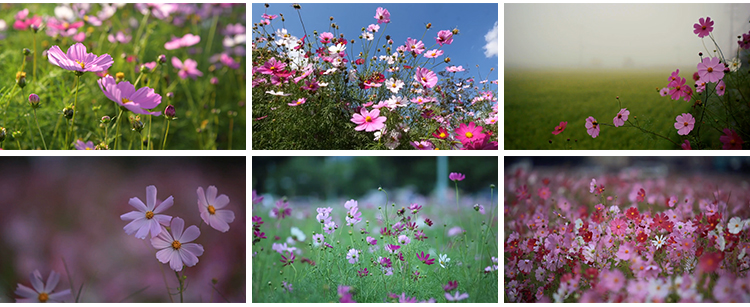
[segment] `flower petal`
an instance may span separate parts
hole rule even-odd
[[[49,293],[51,293],[57,285],[59,281],[60,275],[60,274],[54,271],[51,271],[44,289],[44,292]]]
[[[223,195],[220,195],[214,200],[213,205],[215,209],[219,209],[223,208],[227,205],[228,205],[230,201],[227,195],[221,194]]]
[[[37,298],[38,296],[38,292],[37,292],[32,289],[21,284],[18,284],[18,287],[14,293],[22,297],[27,298]]]
[[[39,293],[43,292],[44,288],[44,286],[40,272],[36,270],[31,274],[30,275],[30,281],[34,289],[35,289],[37,293]]]
[[[189,267],[195,266],[198,262],[198,258],[196,256],[189,252],[181,248],[179,252],[179,255],[183,264]]]
[[[202,187],[198,187],[197,191],[198,202],[199,210],[205,210],[206,207],[207,209],[208,204],[204,191]]]
[[[149,211],[153,211],[155,207],[156,203],[157,191],[156,187],[153,185],[151,185],[146,188],[147,192],[147,208]],[[120,86],[124,83],[128,83],[129,85],[129,82],[122,82],[118,84],[118,89],[119,87],[121,91],[122,90],[122,86]]]
[[[180,241],[182,236],[183,236],[184,224],[185,224],[183,219],[178,217],[174,217],[171,222],[171,229],[174,240]]]
[[[125,221],[129,220],[133,220],[144,217],[144,213],[143,212],[135,211],[131,211],[131,212],[124,214],[120,216],[121,220]]]
[[[160,213],[168,209],[172,206],[173,206],[174,202],[173,196],[169,196],[168,198],[161,203],[155,208],[153,212],[156,213]]]
[[[200,256],[203,255],[204,249],[202,245],[194,243],[188,243],[183,245],[180,247],[186,251],[187,251],[196,256]]]
[[[149,210],[148,209],[146,206],[139,198],[135,197],[129,200],[129,204],[140,211],[140,212],[144,213]]]
[[[63,302],[63,300],[69,298],[71,295],[71,289],[67,289],[56,293],[48,293],[48,302]]]
[[[185,231],[178,240],[182,243],[185,243],[193,241],[199,237],[200,235],[200,230],[194,225],[190,225]]]

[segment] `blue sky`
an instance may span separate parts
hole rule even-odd
[[[458,28],[461,34],[454,37],[454,42],[450,45],[444,45],[442,49],[445,53],[440,59],[447,56],[451,58],[451,65],[461,65],[470,72],[467,76],[472,76],[478,79],[498,80],[498,58],[497,51],[499,47],[497,40],[498,4],[450,4],[446,3],[426,4],[399,4],[395,3],[375,4],[353,4],[335,3],[319,4],[301,3],[302,8],[300,11],[309,39],[314,29],[319,33],[329,32],[329,17],[333,16],[335,23],[339,25],[339,32],[344,34],[347,39],[355,39],[354,55],[361,51],[361,42],[357,37],[362,33],[361,28],[376,24],[375,13],[378,6],[387,9],[391,15],[391,21],[384,34],[390,35],[394,42],[394,48],[405,43],[408,37],[422,39],[427,49],[433,45],[438,31]],[[291,4],[271,3],[267,10],[262,3],[253,3],[251,7],[252,24],[261,21],[261,16],[265,11],[270,15],[283,14],[286,20],[282,26],[281,18],[274,19],[272,23],[275,29],[286,28],[290,34],[300,38],[304,35],[298,14]],[[485,36],[495,28],[494,42],[487,43]],[[494,46],[494,53],[488,57],[484,46]],[[432,28],[422,37],[427,23],[432,23]],[[380,32],[376,33],[375,40],[384,29],[385,24],[381,24]],[[480,66],[481,78],[477,75],[476,64]],[[435,69],[444,71],[444,64]],[[490,68],[496,68],[490,74]],[[383,50],[379,55],[385,54]]]

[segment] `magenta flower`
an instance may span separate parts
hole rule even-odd
[[[470,122],[468,126],[462,122],[459,126],[454,132],[459,140],[465,146],[470,143],[477,142],[481,142],[485,135],[482,131],[484,129],[480,126],[476,126],[475,122]]]
[[[147,192],[147,201],[145,205],[139,198],[135,197],[129,200],[129,204],[139,210],[120,215],[122,221],[133,220],[124,227],[126,234],[130,235],[134,233],[136,238],[143,239],[150,230],[152,238],[160,234],[163,230],[160,225],[168,225],[172,217],[167,215],[159,214],[169,208],[173,205],[173,198],[171,195],[165,200],[157,205],[157,197],[156,199],[157,190],[155,186],[151,185],[146,188]]]
[[[204,75],[197,69],[197,61],[190,59],[185,59],[184,65],[178,58],[174,57],[172,59],[172,63],[175,68],[179,69],[178,75],[180,78],[185,79],[189,77],[196,80],[198,76]]]
[[[36,14],[33,18],[28,18],[28,9],[25,9],[18,12],[15,16],[15,21],[13,25],[14,29],[23,31],[29,29],[32,25],[38,28],[41,27],[42,22],[42,18]]]
[[[447,285],[443,286],[445,292],[448,292],[457,288],[458,282],[456,281],[449,281]]]
[[[621,219],[614,219],[610,225],[613,234],[618,235],[624,235],[627,228],[628,227],[625,221]]]
[[[429,88],[434,87],[437,83],[438,79],[436,74],[432,71],[426,68],[417,68],[416,73],[414,79],[419,82],[423,86]]]
[[[162,229],[161,233],[156,237],[151,239],[152,246],[157,249],[156,258],[162,263],[168,263],[173,270],[178,272],[182,270],[183,265],[189,267],[195,266],[198,262],[198,257],[202,255],[204,251],[202,244],[190,243],[200,236],[200,230],[194,224],[185,229],[185,224],[182,218],[176,217],[172,219],[170,226],[171,230],[171,235],[166,229]]]
[[[738,133],[733,130],[726,128],[723,131],[725,135],[720,136],[720,140],[723,144],[722,149],[727,150],[741,150],[743,142]]]
[[[689,141],[689,140],[686,139],[683,144],[681,144],[682,149],[685,150],[692,150],[691,145]]]
[[[351,121],[358,125],[354,130],[359,131],[365,130],[367,132],[377,131],[382,129],[385,125],[386,117],[380,116],[380,110],[374,109],[368,112],[366,108],[362,108],[359,114],[354,114]]]
[[[228,224],[234,221],[235,217],[233,211],[227,210],[218,210],[229,204],[229,199],[227,195],[222,194],[217,197],[217,188],[214,186],[209,186],[205,194],[202,187],[197,188],[198,203],[200,215],[204,222],[218,231],[225,232],[230,228]]]
[[[56,293],[52,293],[58,284],[60,276],[56,271],[51,271],[45,286],[41,273],[36,269],[30,276],[30,281],[34,289],[25,286],[19,283],[15,293],[23,298],[16,299],[16,303],[53,303],[62,302],[71,295],[70,288]]]
[[[436,42],[441,46],[443,46],[443,44],[448,44],[450,45],[453,41],[453,35],[452,31],[448,30],[442,30],[438,32],[438,36],[436,38]]]
[[[292,264],[294,264],[293,263],[295,259],[294,251],[291,251],[287,253],[289,253],[289,257],[285,256],[284,254],[280,252],[281,254],[282,259],[279,261],[285,264],[281,267],[286,266]]]
[[[671,95],[671,99],[676,100],[678,100],[685,95],[686,88],[689,89],[689,87],[685,85],[686,80],[687,79],[678,77],[675,81],[672,81],[668,86],[672,87],[667,95]]]
[[[421,54],[425,49],[424,43],[420,40],[421,41],[418,41],[409,37],[405,45],[408,51],[413,52],[417,54]]]
[[[677,129],[679,135],[688,135],[690,131],[692,131],[694,127],[695,122],[695,118],[689,113],[684,113],[676,117],[676,122],[674,125],[675,129]]]
[[[91,53],[87,53],[86,46],[80,43],[76,43],[68,49],[67,54],[62,52],[59,46],[52,46],[47,53],[49,62],[64,69],[79,72],[98,72],[106,70],[111,67],[114,62],[110,55],[106,54],[101,56],[97,56]]]
[[[449,179],[452,181],[461,181],[465,179],[465,175],[460,173],[452,172],[449,175]]]
[[[392,254],[393,252],[394,254],[396,250],[400,249],[400,247],[399,245],[387,244],[385,248],[386,250],[387,251]]]
[[[367,236],[366,239],[367,243],[372,245],[376,245],[377,244],[377,240],[369,236]]]
[[[566,127],[568,122],[560,122],[560,124],[556,127],[552,133],[552,134],[557,135],[561,133],[565,130]]]
[[[717,83],[716,88],[716,92],[718,96],[723,96],[725,92],[726,88],[725,84],[722,79]]]
[[[377,21],[378,24],[385,23],[389,23],[390,21],[390,14],[388,10],[381,7],[378,7],[376,11],[376,15],[374,17]]]
[[[164,48],[168,50],[173,50],[181,48],[186,47],[192,46],[200,42],[201,38],[199,36],[188,33],[181,38],[173,37],[171,41],[165,43]]]
[[[280,219],[284,219],[286,216],[290,216],[291,214],[291,209],[285,199],[279,199],[276,203],[274,208],[272,209],[271,214],[272,217]]]
[[[290,106],[298,106],[304,104],[306,102],[306,98],[300,98],[290,103],[287,104]]]
[[[596,119],[591,116],[587,118],[585,126],[587,130],[587,133],[593,137],[591,138],[595,138],[599,135],[600,129],[600,128]]]
[[[740,48],[745,49],[750,49],[750,33],[746,33],[748,34],[742,34],[742,40],[739,40],[738,43]]]
[[[153,89],[146,87],[141,88],[136,91],[134,86],[128,81],[117,82],[112,76],[108,75],[97,81],[105,96],[119,105],[137,114],[147,114],[157,116],[161,115],[160,111],[151,112],[147,110],[155,108],[161,103],[161,95],[155,93]]]
[[[424,252],[422,252],[416,254],[419,260],[428,265],[434,264],[435,259],[428,259],[430,255],[431,254],[426,254],[425,256]]]
[[[465,299],[469,297],[469,294],[467,293],[459,294],[459,291],[458,291],[453,295],[452,296],[449,292],[445,292],[445,294],[446,300],[451,301],[459,301]]]
[[[320,41],[321,43],[325,44],[333,42],[334,36],[331,32],[324,32],[319,35]]]
[[[708,36],[713,29],[714,21],[711,20],[710,17],[706,17],[706,19],[702,18],[699,19],[699,23],[694,24],[694,33],[698,35],[700,39],[701,38]]]
[[[271,74],[275,74],[279,72],[284,69],[287,65],[284,62],[276,60],[275,57],[271,57],[262,67],[258,67],[256,71],[262,74],[270,75]],[[173,61],[174,63],[174,58]]]
[[[616,127],[623,126],[626,120],[627,122],[628,118],[628,115],[631,113],[626,109],[625,108],[620,110],[617,115],[613,120],[615,128]]]
[[[94,150],[95,148],[95,147],[92,141],[89,141],[85,143],[82,140],[78,139],[75,145],[76,150]]]
[[[718,57],[714,57],[710,58],[707,57],[702,59],[702,62],[697,65],[699,75],[701,80],[707,82],[717,82],[723,78],[724,74],[724,70],[725,66],[721,63]]]
[[[117,31],[116,35],[110,34],[108,36],[108,40],[111,44],[116,42],[120,43],[125,44],[129,43],[131,41],[132,37],[131,35],[126,35],[121,31]]]

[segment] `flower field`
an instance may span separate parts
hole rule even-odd
[[[601,166],[535,167],[522,166],[507,167],[505,175],[504,302],[750,302],[750,276],[746,273],[750,265],[750,229],[748,160],[743,158],[683,158],[659,159],[639,167],[613,167]],[[713,167],[722,165],[725,170],[727,163],[743,166],[743,171],[716,172]],[[664,171],[671,168],[683,169],[676,173]]]
[[[329,19],[328,28],[306,28],[306,5],[293,4],[295,11],[293,17],[276,12],[275,6],[266,4],[262,14],[254,15],[252,55],[253,149],[260,149],[497,149],[497,80],[488,79],[496,67],[466,67],[456,64],[471,59],[451,57],[451,52],[459,52],[457,45],[468,44],[462,41],[461,31],[440,20],[426,21],[418,32],[404,34],[400,27],[414,21],[396,19],[402,12],[392,14],[387,7],[378,7],[374,12],[348,11],[347,15],[359,16],[361,31],[354,35],[340,27],[335,16],[312,15],[314,19]],[[488,40],[493,42],[487,50],[497,50],[497,31],[486,34]],[[287,25],[298,20],[302,27],[300,33],[293,33]],[[496,16],[493,11],[485,11],[481,15]]]
[[[245,4],[123,4],[3,4],[0,16],[0,57],[3,63],[0,72],[7,76],[0,85],[0,149],[245,149],[245,18]]]
[[[342,199],[319,201],[312,197],[280,197],[253,190],[252,302],[303,302],[312,303],[335,302],[402,302],[498,302],[497,219],[495,185],[486,181],[476,194],[467,194],[464,189],[472,174],[454,172],[441,179],[449,182],[450,189],[439,195],[424,196],[407,187],[389,189],[376,187],[357,199]]]

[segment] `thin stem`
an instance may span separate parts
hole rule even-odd
[[[210,54],[210,53],[216,30],[218,21],[218,15],[214,15],[211,28],[209,33],[207,46],[205,51],[204,54]]]
[[[166,129],[163,141],[162,150],[165,150],[166,146],[167,138],[169,130],[170,120],[165,118],[165,120],[167,123]]]
[[[140,47],[140,41],[142,33],[150,15],[151,11],[149,10],[144,14],[144,18],[142,19],[137,32],[136,39],[134,42],[134,55],[138,55]]]
[[[149,126],[147,138],[147,149],[152,149],[151,143],[150,141],[151,131],[152,115],[148,115],[148,124]]]
[[[117,127],[115,140],[115,144],[114,149],[117,150],[119,149],[118,145],[120,144],[119,140],[121,136],[120,133],[121,119],[123,111],[121,107],[120,110],[120,111],[117,117],[116,125]]]
[[[35,77],[37,58],[36,53],[37,55],[36,46],[36,32],[34,32],[33,38],[34,44],[33,65],[32,78],[35,82],[36,81]]]
[[[47,150],[46,142],[45,141],[41,130],[37,119],[36,113],[36,109],[34,108],[33,107],[33,112],[35,121],[42,140],[43,141],[44,149]]]
[[[183,290],[184,292],[183,285],[184,287],[183,279],[180,277],[179,272],[175,271],[175,274],[178,280],[179,284],[179,289],[180,299],[180,303],[183,303]]]
[[[228,136],[229,140],[227,141],[229,142],[228,146],[228,150],[231,150],[232,148],[232,140],[233,122],[233,117],[230,117],[229,127]]]
[[[76,107],[77,103],[78,89],[78,85],[80,77],[81,76],[77,74],[75,87],[76,91],[75,98],[73,108],[73,115],[71,121],[70,129],[69,130],[67,134],[66,132],[65,147],[69,146],[69,141],[68,143],[70,132],[74,131],[73,130],[76,113],[78,113]],[[74,138],[76,137],[74,133]]]

